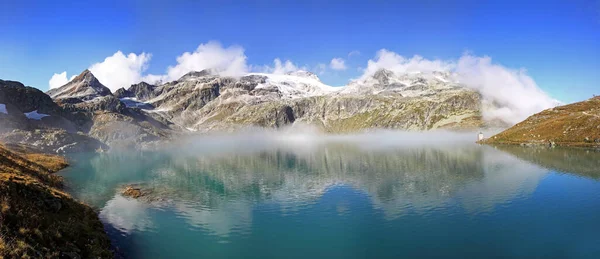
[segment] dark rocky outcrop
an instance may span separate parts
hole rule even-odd
[[[51,128],[56,128],[72,132],[77,132],[77,126],[72,121],[70,114],[66,112],[47,95],[35,88],[25,86],[18,82],[0,80],[0,104],[4,104],[8,114],[0,113],[0,135],[15,130],[30,130],[42,128],[48,129]],[[29,118],[25,115],[32,112],[45,115],[41,118]]]
[[[115,93],[115,97],[120,98],[136,98],[140,100],[148,100],[156,97],[159,93],[155,92],[156,86],[145,82],[142,82],[137,84],[131,85],[127,90],[123,88],[118,89]]]
[[[10,104],[9,113],[11,115],[11,108],[14,108],[18,110],[17,112],[28,112],[36,110],[41,113],[57,116],[62,116],[64,111],[47,95],[36,88],[25,86],[19,82],[0,80],[0,103],[6,104]]]

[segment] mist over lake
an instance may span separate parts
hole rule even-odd
[[[474,143],[476,134],[443,132],[409,133],[386,131],[347,135],[321,135],[308,131],[278,131],[250,130],[246,132],[186,138],[154,151],[113,151],[104,154],[88,153],[71,155],[72,166],[62,172],[69,192],[98,210],[100,217],[119,252],[131,258],[198,258],[311,258],[340,257],[344,258],[453,257],[549,257],[592,258],[599,253],[600,177],[600,152],[592,150],[557,148],[531,148],[500,146],[482,146]],[[130,183],[147,192],[145,196],[137,199],[123,196],[120,191]]]

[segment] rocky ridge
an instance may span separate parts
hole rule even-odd
[[[111,147],[139,147],[155,141],[166,139],[170,135],[168,126],[155,120],[143,113],[140,109],[130,108],[113,95],[110,90],[100,83],[90,71],[86,70],[64,86],[51,90],[46,94],[34,88],[25,86],[20,83],[11,81],[0,81],[0,102],[5,108],[0,114],[0,141],[7,143],[28,144],[33,145],[45,152],[58,153],[65,153],[100,150],[105,150]]]
[[[99,81],[90,71],[86,69],[82,73],[66,84],[58,88],[49,90],[47,93],[51,98],[55,100],[59,100],[63,99],[67,102],[78,102],[90,100],[99,97],[104,96],[108,96],[112,95],[111,91],[106,87],[102,84]]]
[[[191,72],[174,81],[158,85],[154,85],[143,82],[119,89],[113,95],[88,69],[65,85],[44,93],[16,82],[1,81],[0,104],[6,105],[7,113],[0,112],[0,119],[9,117],[0,128],[0,140],[12,143],[33,143],[50,152],[73,152],[85,150],[104,150],[109,147],[149,147],[178,135],[194,132],[231,131],[250,126],[276,128],[294,124],[308,124],[330,133],[344,133],[379,128],[410,130],[451,129],[455,130],[474,129],[487,126],[481,115],[481,95],[453,81],[451,75],[443,72],[398,74],[382,69],[369,77],[358,79],[343,87],[333,87],[323,84],[315,74],[305,71],[297,71],[284,74],[253,73],[240,77],[221,76],[214,70]],[[34,111],[44,113],[41,119],[32,119],[23,114]],[[17,105],[9,100],[19,100]]]
[[[381,70],[370,79],[352,83],[346,87],[333,87],[323,84],[315,74],[303,71],[282,75],[262,74],[254,73],[240,78],[222,77],[209,72],[189,73],[176,81],[157,86],[144,87],[145,90],[153,89],[152,94],[143,91],[138,95],[132,93],[141,91],[135,85],[128,89],[121,89],[117,92],[124,93],[122,100],[135,100],[138,106],[154,107],[143,111],[156,117],[160,117],[172,122],[180,128],[192,131],[202,131],[229,130],[250,125],[262,127],[277,127],[297,123],[309,124],[331,133],[353,132],[373,128],[385,128],[411,130],[428,130],[441,128],[460,129],[471,129],[480,127],[484,124],[480,115],[480,97],[478,93],[442,78],[442,74],[429,78],[420,75],[398,76],[387,70]]]

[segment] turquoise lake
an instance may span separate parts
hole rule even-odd
[[[592,150],[557,148],[490,147],[473,144],[471,135],[445,141],[418,141],[430,138],[422,135],[406,136],[396,139],[391,135],[382,134],[375,137],[353,136],[316,139],[305,136],[282,138],[261,135],[242,137],[220,137],[190,140],[156,151],[114,151],[104,154],[79,154],[70,156],[72,166],[62,172],[69,192],[75,197],[97,209],[118,252],[128,258],[493,258],[600,258],[600,152]],[[135,184],[150,193],[138,199],[122,197],[119,191],[127,184]]]

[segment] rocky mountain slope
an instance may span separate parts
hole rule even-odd
[[[477,128],[483,125],[480,113],[481,100],[478,93],[451,82],[440,74],[430,78],[421,75],[399,76],[387,70],[382,70],[369,79],[354,83],[346,87],[333,87],[323,84],[316,75],[305,71],[300,71],[283,75],[261,74],[250,74],[240,78],[222,77],[207,71],[189,73],[178,80],[157,86],[142,84],[135,85],[128,89],[119,89],[116,95],[133,107],[138,107],[151,116],[173,122],[179,128],[194,131],[230,130],[245,126],[278,127],[296,123],[302,123],[316,126],[324,131],[336,133],[357,131],[372,128],[383,128],[417,130],[427,130],[440,128],[467,129]]]
[[[145,114],[140,109],[130,108],[113,95],[110,90],[100,83],[90,71],[86,70],[67,84],[59,88],[50,90],[48,95],[32,87],[26,87],[20,83],[11,81],[0,81],[0,132],[0,141],[7,143],[17,143],[33,145],[46,152],[55,152],[62,153],[101,150],[105,150],[109,147],[136,147],[168,138],[170,129],[166,123],[158,122]]]
[[[553,146],[557,145],[566,146],[595,146],[600,147],[600,97],[595,97],[588,100],[545,110],[532,116],[508,129],[482,142],[488,144],[510,144],[533,145],[546,145]]]
[[[95,212],[89,207],[74,200],[67,194],[61,190],[62,179],[52,173],[66,166],[64,159],[60,157],[36,153],[28,147],[16,146],[16,153],[0,145],[0,258],[111,258],[110,241],[104,232],[103,226]]]
[[[118,90],[113,94],[88,69],[65,85],[48,91],[47,95],[33,88],[24,86],[18,82],[0,81],[0,140],[11,143],[31,143],[49,152],[73,152],[85,150],[103,150],[109,147],[147,147],[180,134],[188,134],[192,132],[231,131],[248,126],[276,128],[294,124],[308,124],[330,133],[343,133],[379,128],[410,130],[450,129],[459,130],[480,128],[487,125],[481,115],[482,103],[480,94],[463,86],[454,80],[450,74],[442,72],[399,74],[382,69],[370,76],[355,81],[344,87],[332,87],[322,83],[315,74],[305,71],[297,71],[285,74],[252,73],[238,78],[218,75],[214,70],[191,72],[174,81],[158,85],[154,85],[143,82]]]
[[[108,96],[112,95],[111,90],[101,84],[98,80],[88,69],[83,72],[68,83],[58,88],[52,89],[46,93],[53,99],[56,100],[66,99],[66,102],[73,101],[85,101],[104,96]]]

